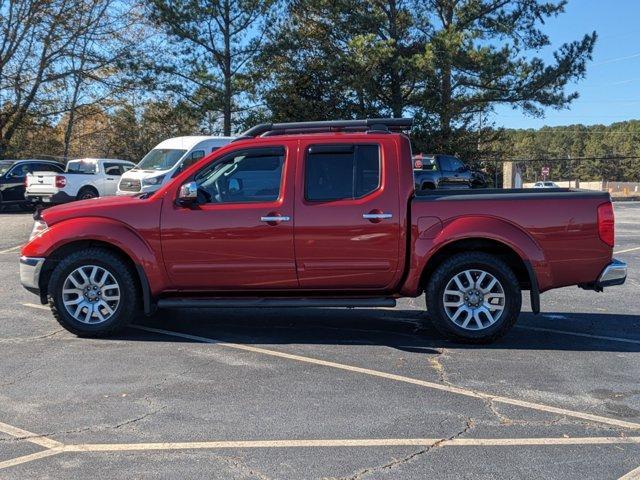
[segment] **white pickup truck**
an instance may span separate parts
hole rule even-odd
[[[115,159],[105,159],[86,158],[69,161],[64,173],[37,171],[27,175],[25,197],[28,201],[38,204],[59,204],[77,200],[88,199],[105,196],[115,195],[120,178],[122,174],[134,167],[134,163],[128,161]]]

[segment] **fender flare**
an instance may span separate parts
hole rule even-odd
[[[435,255],[445,247],[461,240],[471,240],[475,239],[490,240],[504,245],[514,251],[521,259],[526,269],[531,286],[530,291],[532,310],[538,314],[540,310],[540,285],[548,285],[552,283],[551,273],[543,250],[531,236],[520,227],[501,218],[482,215],[474,215],[472,216],[462,216],[446,220],[440,230],[427,248],[423,257],[419,260],[418,267],[419,277],[421,277],[429,262]],[[418,241],[430,241],[419,239]]]
[[[147,315],[154,311],[154,294],[163,290],[168,282],[164,271],[162,259],[158,257],[151,246],[134,230],[124,223],[116,220],[102,217],[82,217],[64,220],[49,227],[46,236],[34,239],[28,246],[38,256],[47,258],[55,251],[69,244],[85,241],[96,241],[111,245],[126,254],[135,267],[135,272],[140,282],[143,299],[144,310]]]

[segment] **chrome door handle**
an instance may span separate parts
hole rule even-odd
[[[389,219],[393,217],[394,216],[390,213],[366,213],[362,215],[363,220],[364,219],[370,219],[368,220],[375,219]]]
[[[290,217],[288,216],[263,216],[259,219],[263,222],[277,222],[290,221]]]

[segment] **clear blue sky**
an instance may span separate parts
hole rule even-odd
[[[538,128],[545,125],[594,124],[608,124],[619,121],[640,118],[640,0],[569,0],[565,13],[549,21],[543,28],[552,41],[552,48],[581,37],[586,33],[595,30],[599,36],[594,50],[593,61],[589,63],[585,79],[569,86],[570,90],[579,92],[580,98],[574,101],[568,110],[547,109],[544,118],[529,117],[508,106],[498,107],[492,119],[496,125],[511,128]],[[548,52],[543,52],[542,58],[548,58]]]

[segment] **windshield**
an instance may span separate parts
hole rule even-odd
[[[79,160],[81,161],[72,161],[68,162],[66,170],[67,173],[95,174],[96,172],[97,162],[93,161],[85,161]]]
[[[153,149],[141,160],[137,166],[138,169],[145,170],[156,170],[158,171],[171,169],[180,159],[186,152],[186,150],[172,149]]]
[[[13,164],[13,162],[0,162],[0,176],[4,175],[11,167]]]

